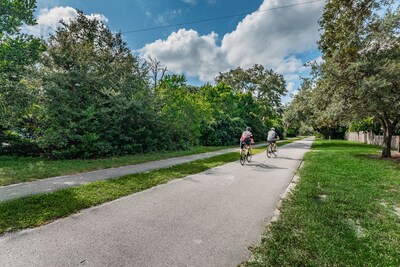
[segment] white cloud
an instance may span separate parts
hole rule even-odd
[[[299,59],[294,56],[290,56],[290,57],[284,59],[277,63],[275,68],[275,71],[283,74],[296,72],[303,66],[303,62]]]
[[[58,6],[60,7],[55,7],[51,9],[46,9],[48,8],[41,9],[37,18],[37,25],[33,26],[25,26],[23,30],[28,33],[37,36],[47,36],[52,33],[54,33],[57,28],[60,24],[60,20],[67,22],[76,17],[78,13],[76,9],[68,6],[64,7]],[[108,19],[104,15],[100,14],[91,14],[86,16],[91,19],[96,19],[104,22],[108,22]]]
[[[209,5],[211,6],[216,5],[217,1],[218,0],[207,0],[208,5]]]
[[[298,81],[300,78],[301,77],[297,74],[288,74],[284,75],[285,80],[288,81]]]
[[[293,92],[291,91],[295,90],[295,83],[293,82],[288,82],[286,88],[288,92]]]
[[[188,30],[182,29],[177,32],[172,33],[166,40],[158,40],[153,43],[146,45],[141,51],[143,57],[145,58],[150,55],[163,63],[167,65],[168,69],[177,73],[184,73],[190,76],[199,76],[200,80],[207,81],[212,80],[216,73],[221,70],[221,66],[224,70],[229,66],[225,66],[219,60],[225,57],[220,52],[216,44],[217,34],[213,32],[208,35],[199,36],[197,32],[193,30]]]
[[[183,2],[189,4],[193,4],[191,5],[197,4],[197,0],[180,0]]]
[[[323,56],[320,56],[315,59],[313,60],[318,64],[320,64],[324,62],[323,58],[321,57]]]
[[[246,68],[256,64],[261,64],[268,68],[272,68],[283,74],[293,74],[301,69],[304,62],[294,55],[316,48],[316,42],[319,36],[318,29],[318,20],[322,12],[324,2],[320,2],[263,12],[265,10],[282,6],[278,0],[264,0],[258,11],[246,16],[237,26],[233,32],[225,34],[221,41],[221,45],[217,45],[215,33],[201,36],[195,31],[182,29],[173,33],[165,40],[159,40],[144,47],[141,51],[144,56],[149,54],[167,66],[172,72],[185,73],[191,76],[199,76],[202,81],[210,81],[221,71],[226,71],[232,68],[241,67]],[[294,3],[301,3],[303,0],[295,0]]]
[[[170,10],[165,12],[161,15],[158,15],[155,22],[160,25],[166,25],[170,24],[170,22],[176,18],[181,16],[183,14],[183,10],[181,9],[173,9],[175,10]]]

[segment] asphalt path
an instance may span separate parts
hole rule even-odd
[[[238,151],[238,147],[216,151],[179,157],[133,165],[129,165],[113,168],[104,169],[82,173],[53,177],[34,181],[4,186],[0,186],[0,202],[19,198],[30,195],[47,193],[66,188],[85,184],[96,181],[117,178],[125,175],[139,173],[164,168],[197,160],[209,158],[215,156],[237,151]],[[254,147],[264,146],[267,144],[259,144]]]
[[[278,201],[286,189],[305,154],[309,149],[313,139],[305,139],[279,148],[279,154],[277,158],[268,159],[264,153],[253,156],[252,162],[241,166],[239,161],[220,166],[201,173],[183,178],[93,208],[87,209],[79,213],[44,226],[5,235],[0,238],[0,266],[160,266],[236,266],[249,258],[250,254],[247,248],[260,242],[260,237],[266,224],[272,217]]]

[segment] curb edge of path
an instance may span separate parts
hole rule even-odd
[[[298,173],[298,169],[299,170],[303,167],[304,159],[302,159],[293,177],[289,183],[284,193],[282,194],[278,203],[272,217],[265,227],[269,227],[269,226],[271,223],[279,220],[281,212],[280,210],[282,206],[283,200],[287,198],[297,185],[301,177],[300,176]]]

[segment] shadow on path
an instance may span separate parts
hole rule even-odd
[[[280,157],[278,156],[277,158],[288,160],[299,161],[301,161],[301,159],[292,158],[288,157]]]
[[[288,169],[286,168],[280,167],[273,165],[267,164],[269,165],[262,163],[248,163],[244,165],[265,169]]]
[[[310,144],[308,144],[313,142],[311,141],[304,141],[304,140],[301,142],[294,142],[284,146],[279,149],[290,149],[288,148],[293,149],[293,148],[300,149],[307,149],[307,151],[310,147]]]

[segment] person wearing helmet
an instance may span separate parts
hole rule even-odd
[[[277,150],[276,140],[279,140],[279,136],[277,132],[276,132],[274,127],[273,126],[269,132],[268,131],[268,135],[267,139],[268,143],[272,143],[274,148],[274,151],[278,151]]]
[[[249,151],[251,151],[251,144],[254,143],[253,135],[250,127],[247,127],[245,131],[243,132],[241,137],[240,140],[240,152],[241,154],[244,147],[244,145],[250,146],[249,147]]]

